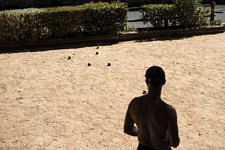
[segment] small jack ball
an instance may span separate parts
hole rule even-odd
[[[96,52],[96,55],[100,54],[98,53],[100,52]]]
[[[107,66],[111,66],[111,63],[108,63]]]
[[[71,58],[71,56],[68,56],[67,60],[70,60]]]
[[[91,66],[91,63],[88,63],[88,66]]]

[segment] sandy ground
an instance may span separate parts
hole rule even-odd
[[[132,98],[142,95],[142,91],[146,89],[144,74],[146,69],[153,65],[158,65],[163,67],[167,76],[167,82],[163,89],[162,96],[167,103],[171,104],[177,109],[179,130],[181,142],[177,150],[225,150],[225,144],[225,33],[222,34],[199,36],[183,39],[160,41],[136,42],[137,41],[123,42],[117,44],[105,46],[101,46],[96,50],[96,46],[72,49],[66,49],[37,52],[26,52],[7,54],[0,54],[0,149],[25,150],[52,150],[56,149],[81,150],[119,150],[135,150],[137,143],[137,138],[128,136],[123,133],[123,123],[126,110],[128,104]],[[68,56],[72,56],[70,60],[66,60]],[[94,55],[97,50],[99,55]],[[91,67],[86,65],[91,62]],[[111,62],[111,66],[106,65]]]

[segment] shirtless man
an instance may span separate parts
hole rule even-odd
[[[148,93],[143,96],[135,98],[129,104],[125,119],[124,128],[124,132],[129,135],[134,136],[138,136],[139,144],[137,150],[171,150],[171,147],[177,147],[180,141],[179,138],[177,122],[177,117],[176,110],[172,106],[165,103],[161,98],[161,93],[162,87],[166,82],[165,78],[165,74],[162,68],[155,66],[151,66],[146,72],[146,81],[148,88]]]

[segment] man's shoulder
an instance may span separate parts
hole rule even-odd
[[[161,101],[165,107],[167,107],[168,110],[175,110],[175,108],[171,105],[167,103],[162,99],[161,100]]]
[[[145,99],[146,97],[146,95],[141,95],[143,96],[136,97],[131,100],[131,103],[137,103]]]
[[[176,115],[176,110],[172,105],[168,104],[167,104],[167,109],[169,114],[173,116]]]
[[[175,111],[175,109],[172,105],[168,104],[167,103],[167,107],[169,111]]]
[[[132,106],[137,105],[145,99],[146,95],[141,96],[137,97],[136,97],[132,99],[129,105]]]
[[[171,105],[162,100],[161,103],[162,101],[162,106],[166,109],[164,110],[168,110],[166,111],[171,114],[172,112],[172,114],[176,113],[176,109]]]
[[[140,97],[136,97],[131,100],[129,104],[128,109],[131,111],[129,112],[134,112],[141,106],[139,105],[143,105],[141,104],[144,100],[144,96],[138,96]]]

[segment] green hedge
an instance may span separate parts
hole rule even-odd
[[[204,8],[201,4],[199,0],[175,0],[175,7],[176,5],[178,19],[180,26],[187,27],[202,27],[206,25],[206,21]]]
[[[85,6],[85,10],[83,13],[84,16],[82,22],[84,25],[83,27],[85,32],[92,34],[100,33],[107,34],[115,33],[119,31],[123,31],[125,28],[127,24],[127,13],[128,9],[126,4],[122,3],[114,2],[110,4],[109,4],[105,2],[99,2],[97,3],[88,3],[83,6]]]
[[[147,23],[148,21],[155,27],[167,27],[168,25],[172,26],[189,27],[187,28],[198,27],[203,27],[207,25],[207,20],[205,17],[205,12],[204,7],[200,4],[198,0],[175,0],[175,4],[171,5],[165,4],[166,5],[158,4],[153,4],[143,5],[142,8],[142,18],[147,21],[144,22]]]
[[[142,8],[141,13],[142,11],[142,19],[144,19],[146,24],[149,21],[153,26],[157,28],[164,27],[168,27],[168,25],[176,26],[176,9],[175,5],[164,4],[150,4],[148,5],[143,5]]]
[[[110,4],[108,3],[98,2],[100,3],[92,3],[76,6],[53,7],[49,8],[31,8],[27,9],[15,10],[0,11],[0,29],[0,41],[8,41],[31,40],[36,40],[54,38],[68,37],[73,36],[84,34],[94,35],[99,34],[113,34],[118,32],[123,31],[126,26],[127,20],[126,16],[127,14],[127,6],[123,3],[115,2]]]

